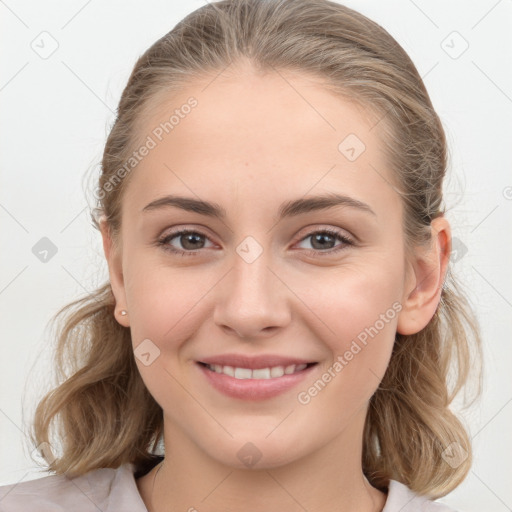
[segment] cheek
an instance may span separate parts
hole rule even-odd
[[[145,338],[150,338],[160,345],[164,340],[178,339],[186,326],[192,324],[197,317],[197,313],[201,308],[201,299],[214,285],[217,279],[215,275],[206,269],[202,270],[192,267],[180,267],[167,265],[161,261],[154,261],[141,255],[138,259],[134,257],[127,263],[125,282],[128,306],[130,311],[130,324],[133,340],[135,345]]]
[[[380,265],[368,266],[358,269],[346,269],[335,278],[315,286],[315,293],[309,292],[309,303],[319,318],[317,335],[329,349],[332,357],[322,365],[319,383],[318,375],[302,389],[306,394],[302,403],[322,392],[322,397],[319,402],[325,400],[325,404],[333,400],[338,403],[343,402],[349,409],[368,400],[374,392],[383,376],[389,362],[395,338],[398,315],[401,309],[401,270],[399,265],[386,267]],[[324,387],[328,387],[330,391],[323,393]],[[308,391],[307,386],[315,388]]]
[[[403,270],[400,265],[385,263],[380,259],[372,264],[361,261],[356,264],[351,264],[331,273],[319,274],[317,279],[301,289],[299,281],[295,289],[305,297],[304,302],[310,306],[316,312],[319,319],[323,320],[327,329],[340,344],[341,349],[348,340],[355,337],[366,328],[377,323],[377,329],[387,331],[396,326],[397,318],[396,310],[401,308],[395,304],[402,298]]]
[[[139,266],[133,273],[128,266],[126,285],[128,304],[130,312],[130,326],[132,342],[138,368],[145,385],[158,403],[165,409],[169,406],[168,401],[189,401],[190,397],[185,390],[189,388],[188,381],[193,345],[186,342],[197,337],[198,328],[213,315],[212,301],[209,296],[219,279],[217,273],[207,269],[200,270],[192,267],[172,268],[158,264]]]
[[[204,321],[204,313],[200,299],[212,287],[211,276],[204,281],[193,279],[192,272],[187,275],[180,271],[153,267],[150,271],[139,272],[130,281],[128,289],[130,312],[130,326],[132,343],[139,372],[146,386],[153,397],[165,411],[175,403],[185,403],[191,399],[186,390],[188,385],[183,386],[187,376],[187,369],[182,358],[186,356],[181,350],[194,335],[199,324]]]

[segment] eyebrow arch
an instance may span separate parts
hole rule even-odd
[[[314,211],[323,210],[339,206],[351,207],[376,216],[375,212],[371,209],[369,205],[356,199],[335,193],[325,194],[326,195],[312,196],[288,201],[283,203],[279,209],[279,219],[296,216]],[[144,207],[142,211],[150,211],[166,207],[176,207],[184,210],[219,219],[226,219],[226,210],[216,203],[186,197],[171,195],[167,195],[153,201]]]

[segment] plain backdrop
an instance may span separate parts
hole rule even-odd
[[[64,2],[0,1],[2,57],[0,79],[1,105],[0,274],[1,345],[0,372],[0,485],[41,477],[24,435],[29,417],[23,415],[22,396],[29,407],[42,388],[44,379],[50,373],[48,319],[63,305],[91,290],[108,277],[99,236],[91,224],[87,205],[93,178],[97,176],[103,147],[121,93],[138,56],[190,12],[205,4],[202,0],[184,2],[155,0],[141,2],[78,0]],[[440,501],[466,512],[504,512],[512,509],[511,463],[512,445],[512,337],[512,246],[511,242],[512,196],[512,124],[512,4],[510,0],[455,1],[437,0],[352,0],[344,3],[366,15],[387,29],[410,55],[424,80],[434,105],[444,124],[450,148],[450,171],[445,197],[457,242],[457,252],[453,268],[467,286],[482,327],[485,356],[484,394],[474,408],[461,413],[472,435],[475,453],[474,466],[463,484]],[[37,256],[38,245],[46,236],[54,247],[45,263]]]

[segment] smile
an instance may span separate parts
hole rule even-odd
[[[285,367],[283,366],[277,366],[255,369],[236,367],[226,365],[224,366],[216,364],[212,365],[204,364],[211,371],[221,374],[227,375],[236,379],[271,379],[283,377],[283,375],[290,375],[305,369],[309,364],[301,364],[297,365],[293,364]]]
[[[237,399],[254,401],[270,399],[291,390],[304,381],[317,367],[319,363],[304,363],[272,366],[256,368],[250,368],[239,366],[224,365],[201,362],[196,362],[196,367],[205,378],[205,382],[212,386],[215,390],[228,397]]]

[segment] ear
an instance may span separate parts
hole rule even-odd
[[[127,310],[123,273],[122,272],[122,263],[121,252],[114,243],[111,236],[110,228],[104,216],[102,216],[99,221],[100,231],[102,236],[104,253],[107,260],[111,287],[116,301],[115,312],[115,318],[123,327],[130,327],[129,319],[129,315],[121,316],[121,310]]]
[[[402,309],[398,318],[397,331],[400,334],[408,335],[417,333],[427,325],[436,312],[441,296],[442,289],[448,266],[451,250],[451,233],[450,226],[445,216],[434,218],[431,224],[432,241],[428,247],[418,247],[414,249],[413,260],[410,264],[409,273],[402,301]]]

